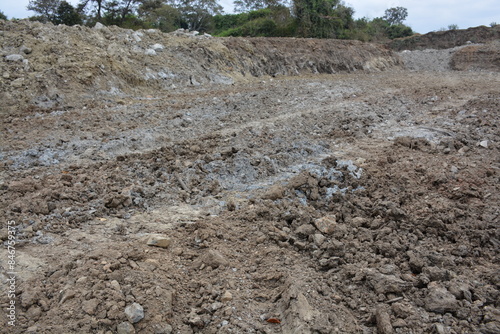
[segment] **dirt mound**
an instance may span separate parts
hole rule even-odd
[[[500,40],[499,40],[483,45],[466,46],[453,54],[450,64],[454,70],[479,70],[500,71]]]
[[[0,21],[2,62],[0,62],[0,85],[2,93],[3,108],[13,111],[30,106],[45,109],[56,108],[60,106],[80,106],[95,99],[114,98],[130,94],[154,93],[157,89],[170,90],[176,87],[211,83],[228,84],[254,76],[271,75],[295,75],[309,73],[325,73],[384,70],[399,65],[399,60],[389,51],[379,46],[350,41],[330,41],[322,40],[215,38],[184,33],[164,34],[157,30],[134,31],[99,25],[93,28],[81,27],[56,26],[23,20],[21,21]]]
[[[396,39],[387,44],[389,48],[397,51],[410,50],[439,49],[447,49],[452,48],[470,43],[484,43],[500,39],[500,25],[493,27],[480,26],[472,28],[442,31],[432,32],[422,35],[416,35],[404,38]]]

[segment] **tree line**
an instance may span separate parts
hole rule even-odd
[[[235,14],[225,14],[218,0],[82,0],[75,6],[63,0],[30,0],[27,9],[37,14],[29,19],[56,24],[93,26],[97,22],[107,25],[114,25],[125,28],[136,29],[156,28],[166,33],[182,28],[220,36],[250,36],[354,39],[365,41],[378,41],[413,35],[412,29],[403,23],[408,14],[407,9],[402,7],[388,8],[383,17],[371,19],[365,18],[353,19],[354,9],[340,0],[234,0]]]

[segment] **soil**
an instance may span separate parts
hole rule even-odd
[[[456,29],[430,32],[424,35],[416,34],[408,37],[395,39],[386,44],[388,47],[396,51],[411,50],[442,49],[448,49],[472,43],[487,43],[500,39],[500,25],[496,25],[492,27],[481,26],[464,29]]]
[[[354,66],[321,71],[291,71],[302,57],[323,57],[323,49],[307,55],[309,46],[327,42],[288,39],[279,50],[279,40],[255,41],[253,54],[289,54],[294,56],[268,59],[244,75],[240,70],[252,67],[234,58],[237,69],[225,73],[226,81],[209,81],[209,76],[221,78],[221,67],[171,67],[182,80],[150,83],[133,79],[154,66],[137,56],[107,74],[111,83],[120,89],[113,91],[104,83],[105,74],[92,74],[86,83],[78,78],[88,70],[84,65],[69,68],[56,63],[20,69],[23,60],[7,60],[10,55],[23,53],[29,64],[38,62],[47,45],[61,44],[61,29],[68,33],[67,40],[75,42],[83,28],[44,26],[23,21],[3,27],[3,91],[21,102],[2,109],[1,237],[5,246],[0,250],[1,284],[8,289],[11,270],[15,270],[15,299],[3,292],[0,303],[4,312],[0,333],[500,333],[500,272],[499,259],[500,171],[499,94],[500,76],[486,64],[464,71],[453,71],[447,58],[434,68],[425,68],[426,54],[422,51],[411,58],[416,68],[404,68],[405,58],[379,46],[345,42],[350,54],[336,54],[335,64],[358,63]],[[222,46],[233,52],[252,39],[217,39],[180,33],[160,36],[164,45],[175,40],[186,52],[162,51],[171,63],[184,61],[192,42],[206,43],[205,50]],[[46,40],[31,44],[13,41],[30,38],[26,26],[47,31]],[[16,241],[14,269],[8,263],[9,221]],[[42,102],[40,89],[51,79],[54,94]],[[7,309],[13,299],[16,307],[15,327],[8,324]],[[132,32],[111,27],[109,38]],[[101,48],[88,46],[87,55],[100,53]],[[227,55],[213,51],[212,58],[223,60]],[[108,64],[121,61],[106,54]],[[78,64],[94,64],[84,56]],[[121,73],[133,73],[125,81]],[[477,57],[487,63],[493,58]]]

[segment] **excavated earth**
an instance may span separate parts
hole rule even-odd
[[[102,27],[93,28],[44,25],[25,21],[0,22],[1,142],[0,210],[2,214],[0,262],[2,333],[434,333],[473,333],[492,334],[500,332],[500,267],[499,263],[500,161],[498,43],[443,50],[392,52],[381,46],[348,41],[284,39],[218,39],[179,31],[173,34]],[[8,308],[15,301],[15,326],[9,325]],[[14,263],[8,252],[9,234],[15,242]]]

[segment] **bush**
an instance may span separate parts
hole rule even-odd
[[[276,31],[277,27],[276,23],[272,20],[268,18],[260,18],[248,22],[241,26],[235,28],[229,29],[219,35],[223,37],[232,36],[241,36],[264,37],[269,37],[276,36]]]
[[[289,9],[283,6],[276,6],[257,10],[246,13],[236,14],[220,15],[214,16],[214,29],[212,33],[221,37],[230,36],[244,36],[267,37],[280,37],[293,36],[296,34],[297,28],[295,21],[291,17]]]
[[[398,24],[400,25],[392,25],[387,28],[387,37],[391,39],[406,37],[413,35],[413,32],[411,28],[402,24]]]

